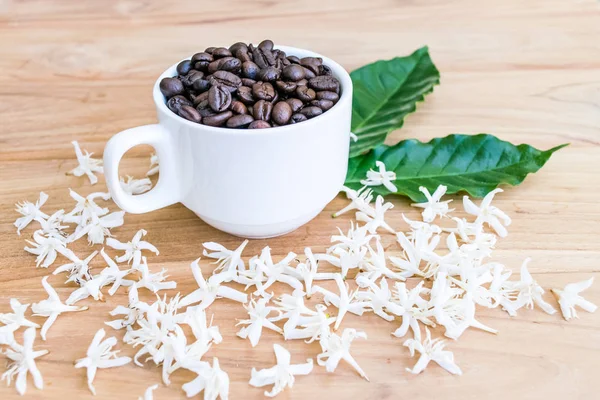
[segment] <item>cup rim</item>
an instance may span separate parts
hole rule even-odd
[[[287,55],[297,55],[298,52],[304,57],[322,57],[323,63],[330,67],[334,76],[340,81],[341,91],[341,95],[339,101],[330,109],[318,116],[296,124],[291,124],[263,129],[245,129],[218,127],[213,127],[189,121],[173,112],[167,107],[164,95],[161,93],[159,85],[161,80],[166,77],[172,77],[176,75],[176,67],[182,61],[189,60],[191,56],[183,59],[167,68],[157,79],[153,88],[153,99],[156,107],[166,115],[173,118],[180,123],[204,131],[216,132],[220,134],[238,135],[242,134],[246,136],[250,135],[261,136],[272,134],[282,134],[287,131],[314,127],[314,125],[325,118],[332,118],[337,114],[336,110],[340,109],[343,103],[351,102],[352,88],[352,82],[349,73],[339,64],[333,60],[318,53],[312,51],[294,47],[282,45],[277,45],[273,48],[285,51]]]

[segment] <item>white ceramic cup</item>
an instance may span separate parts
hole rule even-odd
[[[290,55],[321,57],[341,84],[341,95],[338,103],[318,117],[300,123],[273,128],[252,130],[219,128],[193,123],[178,116],[168,109],[158,85],[162,78],[176,76],[176,64],[167,69],[157,80],[152,90],[159,123],[125,130],[113,136],[107,144],[104,153],[104,164],[107,186],[116,204],[127,213],[145,213],[180,202],[213,227],[237,236],[252,238],[274,237],[295,230],[318,215],[337,194],[344,183],[348,163],[352,98],[352,83],[348,74],[340,65],[328,58],[309,51],[285,46],[276,46]],[[153,145],[159,160],[159,178],[156,186],[147,193],[133,196],[123,192],[119,182],[119,164],[124,154],[136,145]]]

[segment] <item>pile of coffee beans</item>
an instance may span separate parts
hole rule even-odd
[[[167,107],[178,115],[190,121],[210,126],[243,129],[267,128],[301,122],[317,116],[330,109],[340,98],[340,83],[332,74],[331,70],[319,57],[303,57],[287,56],[283,51],[275,49],[272,40],[265,40],[256,46],[239,42],[229,47],[211,47],[178,64],[177,69],[178,76],[161,79],[160,90],[167,100]]]

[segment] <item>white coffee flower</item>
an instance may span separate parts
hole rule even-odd
[[[329,280],[334,279],[337,274],[333,273],[328,273],[318,272],[318,262],[311,249],[308,246],[305,250],[306,259],[304,263],[299,263],[296,268],[296,270],[302,281],[304,282],[305,292],[310,299],[312,292],[313,282],[316,280]],[[322,255],[327,259],[329,255]]]
[[[1,375],[1,381],[6,379],[8,386],[15,375],[17,376],[15,384],[17,391],[20,395],[25,395],[27,384],[27,373],[31,374],[36,388],[42,390],[44,384],[42,376],[35,363],[35,359],[48,354],[48,350],[33,351],[33,345],[36,334],[36,329],[32,327],[24,331],[23,340],[23,345],[20,345],[16,342],[9,343],[9,348],[2,353],[12,362],[8,365],[8,370]]]
[[[425,196],[428,200],[426,202],[410,204],[411,206],[425,209],[422,211],[423,222],[430,223],[434,221],[436,217],[446,217],[449,212],[453,211],[455,210],[449,208],[448,204],[453,200],[440,201],[442,196],[446,193],[447,187],[440,184],[433,194],[430,194],[427,188],[422,186],[418,188]]]
[[[402,315],[402,325],[391,334],[396,337],[404,337],[410,328],[413,332],[413,335],[416,340],[420,340],[421,336],[419,322],[429,325],[434,325],[429,319],[430,315],[428,301],[422,298],[422,295],[428,291],[423,286],[425,281],[421,281],[417,286],[412,289],[408,290],[404,282],[395,282],[393,293],[393,301],[405,311]]]
[[[0,326],[0,346],[3,345],[7,345],[14,342],[15,338],[14,337],[14,332],[20,328],[17,324],[11,324],[9,325]]]
[[[385,164],[381,161],[376,161],[376,167],[378,168],[378,172],[371,169],[367,172],[365,180],[361,180],[360,183],[365,186],[378,186],[382,185],[388,190],[393,193],[397,192],[397,188],[392,181],[396,180],[396,176],[395,172],[391,171],[387,171]]]
[[[106,238],[106,245],[117,250],[124,251],[124,254],[115,258],[117,262],[122,263],[132,263],[132,269],[138,269],[142,259],[142,251],[146,250],[152,252],[156,255],[160,255],[158,249],[150,243],[141,239],[148,233],[145,229],[140,229],[134,236],[131,241],[123,243],[113,238]]]
[[[100,253],[104,259],[108,266],[102,270],[100,274],[104,279],[103,286],[107,285],[112,283],[112,287],[108,290],[109,295],[113,296],[121,285],[126,287],[134,285],[134,281],[125,279],[123,279],[134,271],[131,269],[121,270],[115,262],[105,253],[104,248],[102,248]]]
[[[150,307],[147,303],[139,301],[138,292],[135,285],[129,288],[128,297],[128,305],[127,307],[119,305],[109,313],[112,316],[123,316],[123,318],[105,322],[105,324],[117,330],[133,325],[137,320],[143,316],[144,312],[148,311]]]
[[[66,257],[69,258],[72,252],[66,247],[66,243],[64,239],[51,236],[45,236],[40,229],[34,233],[33,236],[34,241],[25,240],[32,247],[25,247],[24,250],[32,254],[37,255],[36,262],[36,267],[40,267],[47,268],[54,263],[58,254],[61,254]]]
[[[367,339],[367,335],[363,332],[359,332],[354,329],[346,328],[340,337],[334,333],[321,337],[319,342],[323,352],[317,356],[317,363],[321,366],[325,366],[327,372],[334,372],[341,360],[344,360],[358,372],[360,376],[369,381],[368,377],[352,356],[350,353],[350,347],[352,342],[357,338]]]
[[[463,206],[465,211],[469,214],[477,217],[475,223],[478,224],[487,224],[495,230],[500,237],[506,237],[508,233],[505,227],[511,224],[511,218],[498,208],[490,204],[497,193],[503,192],[503,189],[497,188],[486,195],[478,208],[467,196],[463,196]]]
[[[161,290],[166,290],[173,289],[177,287],[177,282],[173,281],[165,281],[170,276],[166,275],[167,269],[163,268],[160,272],[154,273],[150,273],[147,263],[146,257],[142,257],[142,261],[137,268],[140,274],[140,279],[132,285],[138,288],[146,288],[154,293],[156,293]]]
[[[188,397],[192,397],[204,391],[204,400],[216,400],[218,396],[222,400],[227,400],[229,393],[229,385],[230,381],[227,373],[220,369],[218,358],[214,357],[212,368],[210,365],[195,372],[198,373],[198,377],[192,381],[185,384],[182,387]]]
[[[105,285],[106,277],[101,275],[95,275],[91,280],[83,281],[79,282],[81,287],[72,292],[68,299],[64,303],[68,305],[72,305],[77,302],[87,298],[91,296],[95,301],[103,300],[103,295],[100,290]]]
[[[42,212],[40,209],[46,202],[48,198],[47,194],[41,191],[39,198],[35,204],[28,201],[18,202],[20,203],[15,204],[17,212],[23,216],[18,218],[13,224],[17,229],[18,236],[20,235],[20,231],[30,224],[31,222],[35,220],[39,222],[48,218],[48,215]]]
[[[124,222],[123,218],[126,212],[122,211],[119,211],[100,217],[94,214],[91,216],[91,220],[85,225],[83,225],[83,216],[80,216],[78,222],[79,225],[73,234],[68,238],[68,242],[74,242],[87,234],[89,244],[91,245],[104,243],[105,237],[112,237],[110,229],[117,227],[122,226]]]
[[[0,313],[0,322],[4,324],[12,327],[11,330],[16,330],[20,327],[28,327],[39,328],[39,325],[26,319],[25,313],[30,304],[21,304],[18,299],[14,298],[10,298],[10,306],[13,312],[11,313]]]
[[[237,249],[232,251],[217,243],[212,242],[202,243],[205,248],[202,254],[206,257],[217,259],[215,263],[219,266],[215,269],[214,273],[221,271],[228,273],[231,273],[232,280],[236,273],[245,269],[244,261],[240,258],[242,253],[249,241],[245,240]],[[210,254],[207,250],[211,251]]]
[[[337,274],[335,277],[335,281],[338,287],[339,295],[336,294],[319,286],[313,286],[313,293],[320,293],[324,295],[324,301],[326,305],[333,304],[338,310],[338,316],[337,314],[334,330],[338,329],[346,313],[349,312],[359,316],[363,314],[365,310],[365,307],[369,304],[357,300],[357,291],[349,292],[349,288],[347,283],[343,281],[341,275]]]
[[[275,325],[272,321],[273,317],[268,317],[272,310],[279,313],[279,311],[276,307],[266,306],[268,299],[264,298],[259,298],[258,301],[252,299],[248,304],[244,304],[244,308],[248,311],[249,319],[240,320],[236,325],[248,325],[237,331],[237,336],[244,339],[248,338],[253,348],[259,343],[263,327],[274,331],[278,333],[283,333],[282,329]]]
[[[395,231],[385,220],[385,213],[389,210],[393,208],[393,204],[388,202],[384,204],[384,200],[383,196],[377,196],[375,203],[375,208],[371,207],[365,211],[360,211],[356,212],[356,220],[366,223],[365,227],[371,234],[375,234],[380,227],[391,233],[395,233]]]
[[[270,319],[272,323],[275,322],[286,319],[287,320],[283,327],[284,339],[289,339],[288,335],[295,331],[298,327],[314,321],[318,319],[319,312],[308,308],[304,303],[304,293],[295,291],[292,295],[285,293],[279,298],[272,301],[276,304],[276,308],[279,315]]]
[[[76,202],[76,204],[72,211],[65,215],[65,222],[78,223],[81,225],[86,225],[91,219],[93,214],[99,217],[109,214],[109,209],[105,207],[101,207],[94,202],[99,198],[107,202],[111,198],[110,193],[96,192],[92,193],[85,197],[81,196],[71,189],[69,189],[70,195]]]
[[[151,155],[150,162],[150,168],[146,175],[151,176],[157,174],[159,171],[159,161],[158,157],[155,152]]]
[[[592,277],[584,281],[568,284],[562,290],[554,288],[552,291],[556,296],[564,319],[568,321],[573,318],[579,318],[574,307],[578,306],[588,312],[592,313],[596,311],[597,307],[596,305],[585,299],[580,294],[581,292],[589,288],[593,283],[594,278]]]
[[[373,282],[384,276],[390,279],[403,281],[405,279],[400,271],[390,269],[387,265],[386,255],[380,240],[376,238],[376,247],[377,251],[375,251],[370,247],[368,248],[369,252],[369,257],[363,267],[363,271],[357,275]]]
[[[370,204],[373,198],[372,189],[365,187],[358,190],[353,190],[344,186],[340,189],[345,192],[347,198],[352,202],[341,210],[333,214],[334,218],[342,215],[349,211],[354,210],[362,211],[366,213],[371,208]]]
[[[104,172],[102,164],[102,160],[92,158],[93,153],[85,152],[85,156],[83,153],[77,141],[72,141],[76,155],[79,165],[68,173],[78,177],[85,175],[89,178],[91,184],[93,185],[97,183],[98,179],[94,174],[94,172],[103,174]]]
[[[292,388],[295,381],[295,375],[307,375],[313,370],[313,359],[307,359],[307,362],[302,364],[291,364],[291,356],[288,350],[277,344],[274,344],[274,350],[276,358],[276,365],[267,369],[262,369],[258,371],[253,367],[249,384],[255,387],[261,387],[269,385],[274,385],[271,391],[264,391],[266,397],[274,397],[288,387]]]
[[[521,272],[520,281],[514,283],[514,287],[518,292],[517,300],[518,308],[525,306],[533,310],[534,304],[541,308],[543,311],[551,315],[557,311],[549,304],[542,297],[545,292],[543,288],[535,281],[529,272],[527,266],[531,259],[527,257],[524,261],[521,268]]]
[[[152,189],[152,181],[148,178],[136,179],[128,175],[126,180],[122,177],[120,177],[119,182],[121,187],[124,192],[130,195],[137,195],[142,194]]]
[[[47,281],[49,276],[47,276],[42,279],[42,284],[48,295],[48,299],[43,300],[38,303],[33,303],[32,308],[33,316],[41,316],[47,318],[40,332],[42,338],[45,342],[47,332],[60,314],[64,312],[71,312],[84,311],[88,309],[88,307],[72,306],[66,305],[62,303],[57,293],[51,285]]]
[[[379,286],[373,281],[371,281],[362,277],[356,279],[362,281],[358,284],[369,289],[368,290],[359,292],[356,293],[356,297],[364,309],[372,311],[377,315],[387,321],[390,322],[394,320],[396,316],[403,317],[407,311],[404,308],[394,301],[395,300],[391,290],[389,289],[387,281],[384,277],[381,278]]]
[[[285,283],[295,290],[303,291],[303,286],[297,276],[297,271],[289,264],[295,259],[296,254],[291,252],[283,259],[275,264],[272,258],[270,249],[267,245],[262,251],[260,256],[256,261],[256,268],[260,275],[266,277],[266,283],[262,284],[262,279],[256,280],[257,289],[253,294],[266,296],[265,290],[267,290],[270,286],[276,282]]]
[[[419,359],[412,369],[408,368],[406,370],[411,373],[418,374],[426,368],[430,361],[433,361],[450,373],[456,375],[462,375],[462,371],[455,362],[454,359],[453,353],[444,349],[445,341],[439,338],[432,340],[430,330],[426,328],[426,336],[423,342],[415,339],[409,339],[404,342],[404,346],[408,347],[412,358],[414,356],[416,351],[420,353]]]
[[[117,341],[116,337],[111,337],[107,339],[103,340],[106,335],[104,329],[100,329],[96,333],[87,351],[86,357],[76,361],[75,368],[87,368],[87,380],[90,391],[95,395],[96,393],[93,383],[97,370],[100,369],[119,367],[127,364],[132,361],[130,357],[117,357],[118,352],[111,349],[116,345]]]
[[[79,282],[88,280],[92,279],[90,272],[89,264],[92,260],[99,252],[96,250],[83,260],[79,259],[74,253],[70,252],[67,257],[71,262],[58,267],[57,267],[53,273],[53,276],[63,272],[69,272],[69,277],[65,283],[72,282]]]

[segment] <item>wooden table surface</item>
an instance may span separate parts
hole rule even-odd
[[[534,257],[529,269],[546,289],[594,276],[600,280],[600,25],[600,3],[590,0],[466,0],[212,1],[112,1],[3,0],[0,5],[0,310],[6,313],[11,296],[28,303],[46,298],[39,280],[52,271],[35,268],[34,257],[23,251],[24,240],[32,235],[32,227],[16,236],[14,203],[23,199],[35,200],[42,189],[51,196],[44,210],[71,209],[68,187],[84,194],[105,189],[103,181],[92,188],[85,179],[65,175],[75,164],[71,140],[77,140],[87,149],[101,155],[106,139],[122,129],[156,121],[150,93],[155,77],[173,62],[210,46],[271,38],[277,43],[312,49],[333,58],[350,70],[372,61],[406,54],[426,43],[441,73],[443,82],[389,141],[412,137],[428,139],[453,133],[490,132],[515,143],[528,143],[544,149],[569,141],[572,145],[556,154],[542,171],[498,197],[498,205],[513,217],[509,238],[500,241],[493,258],[516,270],[526,256]],[[537,310],[521,310],[515,319],[497,310],[480,310],[481,321],[500,330],[497,336],[470,330],[458,341],[448,343],[465,375],[455,378],[434,364],[418,377],[404,371],[416,361],[390,332],[397,327],[374,316],[348,317],[344,326],[365,329],[370,339],[353,343],[353,354],[372,380],[368,384],[343,363],[333,375],[318,366],[309,377],[299,377],[294,387],[278,398],[308,399],[311,395],[339,399],[449,398],[454,399],[593,399],[600,390],[600,314],[580,313],[581,319],[568,322]],[[73,369],[73,361],[83,356],[96,330],[102,327],[114,305],[127,303],[123,290],[104,303],[84,301],[91,308],[88,312],[60,316],[43,343],[38,336],[37,346],[51,351],[37,363],[46,382],[44,391],[36,391],[29,377],[27,396],[37,399],[90,398],[83,371]],[[215,241],[234,247],[241,241],[207,226],[180,204],[145,215],[126,215],[126,225],[113,231],[118,238],[127,241],[140,227],[149,230],[147,238],[161,250],[160,256],[150,258],[151,268],[167,267],[183,294],[195,288],[188,264],[201,254],[201,242]],[[283,341],[276,334],[266,331],[256,349],[235,336],[235,319],[246,315],[240,306],[223,300],[210,308],[226,340],[206,356],[218,356],[231,379],[231,398],[262,398],[263,390],[248,386],[251,367],[264,368],[273,365],[272,343]],[[292,251],[300,254],[306,245],[322,252],[337,225],[346,227],[351,217],[333,220],[328,216],[346,203],[340,196],[315,220],[283,238],[249,242],[246,255],[254,255],[268,243],[276,256]],[[150,364],[143,368],[132,365],[98,372],[95,383],[99,399],[136,399],[149,385],[160,382],[160,370]],[[155,399],[185,398],[180,386],[194,377],[190,372],[178,371],[172,376],[173,384],[155,391]],[[297,341],[284,343],[296,362],[318,355],[319,347]],[[149,149],[135,149],[126,160],[128,170],[139,175],[147,169]],[[390,217],[392,225],[402,229],[401,212],[416,216],[405,199],[393,199],[396,207]],[[64,299],[73,289],[56,276],[49,278]],[[0,384],[0,399],[17,399],[16,389]],[[599,281],[585,295],[600,305]],[[92,251],[82,240],[72,248],[82,257]],[[134,351],[120,343],[124,355]],[[393,252],[392,238],[384,238]],[[550,292],[545,298],[556,305]],[[93,265],[102,267],[100,256]]]

